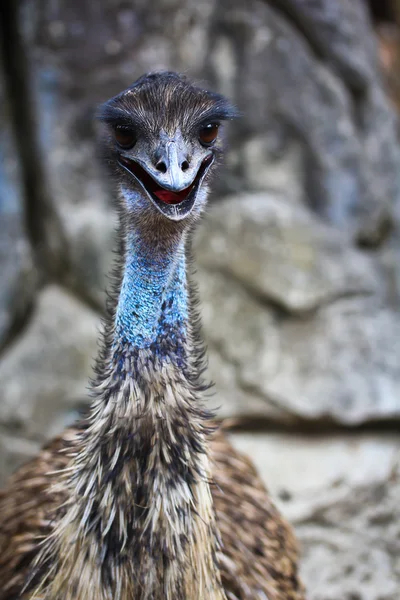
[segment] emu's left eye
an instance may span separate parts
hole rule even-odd
[[[216,139],[218,135],[219,125],[215,123],[209,123],[201,128],[199,132],[199,139],[201,143],[207,146],[212,144]]]

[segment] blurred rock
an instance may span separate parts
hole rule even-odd
[[[322,224],[301,205],[294,205],[270,193],[226,199],[213,208],[199,232],[196,245],[198,261],[201,266],[198,273],[206,338],[213,356],[220,355],[220,359],[211,361],[210,372],[217,385],[215,404],[222,403],[221,416],[232,414],[246,416],[258,414],[283,421],[310,420],[355,424],[382,419],[400,418],[400,368],[397,358],[400,354],[400,321],[398,312],[384,305],[381,277],[373,260],[353,247],[346,236]],[[221,361],[235,366],[235,377],[227,378],[219,367]]]
[[[395,174],[399,163],[399,152],[397,142],[397,120],[388,105],[387,94],[382,84],[382,75],[379,66],[377,41],[371,30],[371,21],[366,2],[333,2],[329,0],[281,0],[280,7],[307,38],[314,52],[330,64],[334,71],[338,72],[349,93],[355,128],[354,135],[360,145],[358,151],[360,158],[360,184],[359,195],[361,200],[358,204],[358,231],[361,241],[370,245],[376,245],[381,242],[387,227],[387,222],[393,219],[393,202],[399,203],[399,181]],[[332,136],[332,142],[337,141]]]
[[[3,117],[0,121],[0,271],[1,275],[0,296],[0,348],[8,339],[13,325],[24,317],[28,308],[32,301],[36,283],[36,275],[30,251],[30,245],[26,235],[25,227],[23,198],[20,182],[21,175],[10,129],[7,119],[7,108],[2,89],[0,87],[0,106]]]
[[[235,434],[231,435],[235,446],[252,458],[280,508],[294,525],[302,547],[302,572],[310,600],[355,600],[397,600],[400,583],[400,535],[398,498],[400,491],[400,445],[398,437],[393,435],[351,434],[336,436],[315,436],[275,434]]]
[[[0,387],[1,391],[0,420],[2,424],[11,428],[20,436],[46,438],[57,433],[56,429],[65,426],[68,413],[78,406],[82,405],[87,398],[88,380],[95,355],[99,321],[98,316],[67,293],[56,286],[50,286],[41,292],[32,318],[24,333],[9,349],[0,364]],[[62,415],[66,415],[63,423]]]
[[[292,314],[303,313],[324,305],[340,297],[373,294],[379,285],[379,277],[373,262],[364,254],[352,247],[350,238],[323,223],[303,205],[290,202],[286,197],[270,193],[259,193],[230,197],[214,207],[198,235],[196,248],[199,265],[219,271],[236,279],[258,297],[260,301],[273,302]]]
[[[280,328],[278,368],[274,376],[269,379],[265,378],[261,385],[267,397],[271,396],[289,411],[307,419],[356,425],[362,423],[400,418],[400,400],[399,391],[400,375],[399,354],[400,324],[397,312],[383,308],[374,300],[363,300],[355,299],[341,299],[321,310],[312,318],[300,321],[288,320]]]
[[[93,114],[84,101],[77,98],[70,99],[68,90],[64,89],[62,95],[58,86],[63,86],[59,71],[39,71],[38,82],[38,103],[41,109],[41,125],[43,141],[53,149],[46,155],[49,186],[56,204],[68,244],[68,257],[71,269],[69,275],[72,286],[100,308],[104,305],[105,298],[104,291],[107,285],[106,274],[111,268],[114,228],[114,216],[107,187],[104,180],[94,141]]]
[[[67,204],[63,205],[61,213],[64,223],[65,230],[70,243],[69,254],[73,269],[71,282],[74,288],[90,300],[100,312],[104,310],[106,296],[105,292],[109,285],[109,274],[112,269],[114,256],[112,251],[115,246],[115,235],[116,220],[114,212],[104,204],[88,202],[78,203],[71,212]]]
[[[390,218],[393,202],[399,200],[398,164],[399,154],[396,138],[395,118],[384,95],[378,70],[376,46],[364,3],[360,0],[352,2],[293,0],[270,3],[254,0],[245,4],[240,0],[222,0],[216,5],[211,32],[207,72],[214,85],[230,96],[244,114],[230,135],[233,153],[228,162],[228,172],[220,186],[221,191],[269,189],[287,192],[284,181],[276,181],[270,165],[293,153],[293,147],[300,147],[303,176],[301,201],[308,203],[329,222],[345,229],[353,229],[373,244],[381,241],[382,222]],[[249,144],[257,147],[250,170],[246,154]],[[287,170],[287,178],[290,183],[294,174]]]
[[[354,90],[364,90],[368,85],[378,74],[376,45],[374,36],[370,35],[371,29],[371,22],[366,4],[358,1],[333,3],[329,0],[279,0],[280,7],[290,20],[295,22],[317,54],[321,55],[331,63],[340,73],[347,85]]]
[[[216,393],[209,400],[211,406],[217,409],[218,417],[263,415],[278,420],[289,420],[293,417],[280,403],[268,398],[258,387],[259,379],[268,381],[270,373],[275,373],[278,356],[278,333],[275,326],[273,315],[259,306],[256,300],[233,281],[220,273],[198,269],[195,280],[199,283],[201,302],[201,310],[205,336],[209,352],[209,373],[216,386]]]

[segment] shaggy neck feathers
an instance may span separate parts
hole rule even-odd
[[[202,391],[199,346],[189,318],[193,311],[189,298],[186,268],[185,233],[164,238],[159,235],[151,246],[131,225],[125,232],[125,256],[118,299],[106,331],[105,348],[98,366],[98,376],[93,388],[95,396],[88,425],[82,432],[76,448],[71,472],[67,473],[65,483],[69,488],[70,498],[60,525],[46,547],[42,559],[42,565],[48,563],[52,581],[37,591],[36,598],[72,600],[225,600],[216,560],[218,541],[209,483],[211,472],[207,451],[210,415],[203,408],[200,397]]]

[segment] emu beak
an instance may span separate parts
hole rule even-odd
[[[189,164],[180,151],[175,141],[167,141],[164,160],[160,160],[157,164],[158,169],[162,174],[164,171],[164,176],[159,176],[158,181],[166,190],[178,193],[187,188],[193,183],[193,175],[189,172],[188,176],[186,174],[189,168]]]
[[[145,191],[151,201],[164,216],[175,221],[181,220],[189,215],[195,204],[198,192],[209,169],[214,160],[213,154],[209,153],[192,159],[190,164],[186,157],[185,148],[181,141],[169,140],[157,150],[155,165],[151,162],[138,157],[134,159],[120,155],[118,163],[134,177]]]

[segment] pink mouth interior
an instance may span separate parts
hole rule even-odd
[[[160,188],[153,190],[153,193],[163,202],[167,204],[178,204],[187,198],[188,195],[193,187],[194,183],[187,188],[179,192],[173,192]]]

